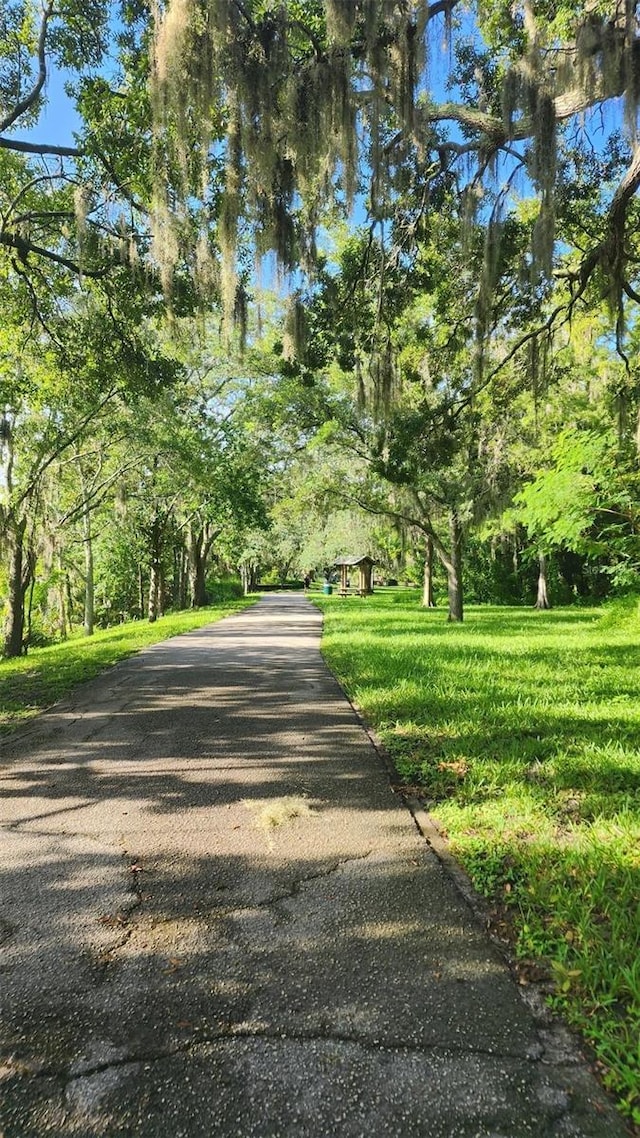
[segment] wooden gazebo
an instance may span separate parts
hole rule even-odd
[[[373,593],[373,568],[376,561],[367,555],[359,557],[343,558],[336,560],[335,567],[340,569],[341,576],[340,580],[339,595],[344,596],[348,595],[350,588],[349,581],[352,574],[357,570],[358,576],[358,586],[352,591],[363,597]]]

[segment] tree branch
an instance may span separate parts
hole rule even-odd
[[[93,487],[81,501],[72,506],[55,521],[58,529],[76,521],[88,506],[93,511],[103,502],[110,487],[125,473],[140,466],[143,460],[139,457],[123,465],[97,485]]]
[[[42,90],[47,77],[46,44],[46,38],[49,20],[52,16],[54,5],[51,0],[43,12],[39,35],[37,50],[38,66],[38,76],[32,89],[23,99],[19,101],[13,109],[0,123],[0,132],[7,130],[27,111],[32,107],[37,100]]]
[[[451,17],[454,9],[457,6],[458,0],[437,0],[439,1],[428,5],[428,19],[430,20],[436,17],[436,16],[444,14],[447,18]]]
[[[609,208],[606,220],[605,234],[601,241],[585,254],[579,267],[575,272],[566,274],[569,280],[578,283],[579,287],[572,295],[568,309],[572,309],[578,299],[582,296],[593,273],[598,265],[602,265],[606,273],[611,275],[616,286],[634,300],[638,299],[637,295],[628,283],[623,279],[624,251],[624,238],[627,206],[640,187],[640,146],[638,146],[626,173],[616,190]]]
[[[44,156],[47,155],[78,158],[85,156],[85,152],[78,147],[64,146],[49,144],[40,144],[4,137],[0,137],[0,149],[12,150],[22,153]]]
[[[20,201],[29,191],[42,183],[49,183],[61,175],[39,174],[20,186],[18,191],[2,213],[2,217],[1,228],[4,229],[11,215]]]
[[[52,342],[61,347],[60,341],[48,324],[41,311],[38,297],[32,282],[27,272],[25,271],[24,266],[19,265],[15,257],[12,257],[12,266],[17,275],[24,281],[27,290],[31,299],[33,314],[30,332],[33,333],[34,324],[36,319]]]
[[[53,452],[46,458],[42,458],[34,463],[27,479],[26,487],[18,499],[17,505],[19,506],[28,499],[45,472],[59,457],[63,453],[79,439],[85,429],[92,420],[97,417],[104,408],[118,393],[118,386],[114,385],[82,419],[77,427],[68,435],[60,439]]]
[[[532,118],[524,116],[507,129],[502,118],[476,108],[458,103],[426,104],[421,110],[424,122],[429,124],[450,121],[475,131],[491,144],[500,148],[510,142],[527,139],[535,134],[535,124]],[[563,122],[624,93],[630,77],[622,63],[616,72],[588,91],[575,87],[555,96],[553,102],[556,121]],[[637,52],[634,61],[634,74],[638,66]],[[446,146],[453,149],[456,144],[445,142]],[[462,144],[466,152],[468,144]]]
[[[39,246],[16,234],[3,230],[0,234],[0,243],[10,248],[15,249],[21,259],[26,263],[28,255],[32,253],[68,269],[77,275],[93,279],[100,279],[106,276],[112,266],[105,266],[100,269],[90,269],[82,267],[72,260],[43,247]]]

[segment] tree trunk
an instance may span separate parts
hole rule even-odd
[[[161,615],[161,599],[162,585],[161,562],[161,547],[162,539],[160,518],[156,517],[152,524],[150,536],[150,572],[148,606],[148,619],[151,624]]]
[[[462,563],[463,531],[457,512],[452,510],[449,517],[450,549],[450,557],[446,566],[449,604],[449,610],[448,621],[453,622],[463,622],[463,596]]]
[[[94,566],[91,519],[91,513],[87,502],[85,501],[83,507],[83,539],[85,570],[84,628],[84,635],[89,636],[94,634],[95,601]]]
[[[160,614],[160,590],[161,586],[160,577],[160,569],[159,564],[156,560],[152,560],[150,568],[149,590],[148,603],[148,619],[150,623],[155,622]]]
[[[422,603],[424,607],[432,608],[435,607],[433,584],[433,566],[434,552],[433,541],[431,537],[427,537],[424,567],[423,586],[423,596]]]
[[[186,609],[188,602],[188,559],[186,550],[182,549],[180,555],[180,584],[178,606],[181,609]]]
[[[66,603],[65,581],[61,579],[57,587],[59,618],[59,631],[60,639],[64,641],[68,636],[67,610]]]
[[[67,619],[70,633],[72,632],[75,613],[74,612],[73,594],[71,584],[71,579],[68,571],[65,575],[65,583],[66,605]]]
[[[551,608],[550,602],[548,597],[546,567],[546,558],[544,554],[539,554],[539,572],[537,586],[537,596],[535,604],[535,608],[541,610],[547,610]]]
[[[189,529],[189,534],[187,546],[189,581],[189,590],[191,601],[191,608],[204,607],[208,602],[206,587],[206,574],[212,547],[214,542],[221,532],[221,528],[213,529],[210,523],[207,522],[197,531],[192,524]]]
[[[189,587],[190,603],[192,608],[204,607],[207,602],[206,590],[205,559],[203,555],[204,541],[204,529],[197,530],[190,526],[188,543]]]
[[[191,565],[190,570],[190,584],[191,608],[197,608],[206,606],[207,602],[205,567],[200,559],[195,565]]]
[[[29,599],[27,609],[26,625],[27,627],[26,636],[24,639],[25,652],[31,644],[32,634],[32,624],[34,593],[36,580],[35,577],[35,560],[32,552],[28,555],[29,559],[28,564],[29,567],[26,572],[26,577],[29,582],[28,590],[29,594]]]
[[[83,626],[85,636],[92,636],[94,632],[95,606],[94,566],[92,532],[91,513],[88,497],[87,484],[81,456],[76,449],[76,458],[82,502],[82,535],[85,573],[84,578],[85,584]]]
[[[254,562],[243,562],[240,567],[240,571],[243,590],[245,596],[254,591],[257,585],[258,567]]]
[[[138,600],[140,616],[140,620],[143,618],[145,610],[145,602],[144,579],[143,568],[141,564],[138,565]]]
[[[182,544],[174,546],[173,556],[174,568],[173,578],[172,601],[173,607],[179,610],[183,610],[187,605],[187,553]]]
[[[5,540],[9,548],[9,565],[7,607],[4,635],[3,655],[7,658],[14,658],[22,655],[25,611],[24,604],[30,576],[25,574],[24,539],[26,528],[26,517],[17,522],[14,518],[10,518],[6,527]]]
[[[278,569],[278,576],[280,583],[285,584],[289,576],[291,569],[293,558],[291,558],[280,565]]]

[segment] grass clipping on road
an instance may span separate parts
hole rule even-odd
[[[567,608],[543,612],[519,608],[469,607],[463,625],[448,625],[443,611],[420,609],[417,592],[386,590],[365,600],[325,598],[318,602],[326,615],[323,649],[327,661],[388,748],[402,780],[425,800],[478,890],[508,913],[526,979],[526,962],[543,962],[553,980],[550,1000],[594,1047],[601,1075],[628,1117],[640,1123],[640,622],[637,602],[620,603],[601,609]]]
[[[244,804],[254,815],[254,824],[259,830],[263,831],[267,838],[267,843],[270,850],[274,849],[273,834],[290,823],[309,816],[313,813],[308,802],[303,798],[295,796],[286,796],[269,800],[245,800]]]
[[[78,684],[95,676],[118,661],[132,655],[147,646],[216,621],[253,603],[255,597],[221,603],[210,607],[167,614],[154,622],[132,621],[98,631],[91,637],[80,636],[43,648],[31,650],[27,656],[9,660],[0,660],[0,733],[13,730],[67,694]]]

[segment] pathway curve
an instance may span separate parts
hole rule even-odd
[[[0,1135],[4,1138],[113,1138],[123,1135],[159,1138],[382,1136],[443,1138],[618,1137],[625,1131],[584,1068],[526,1008],[511,976],[452,882],[391,790],[381,762],[318,651],[322,617],[303,597],[271,595],[238,616],[149,648],[89,684],[3,744],[1,773],[0,948]]]

